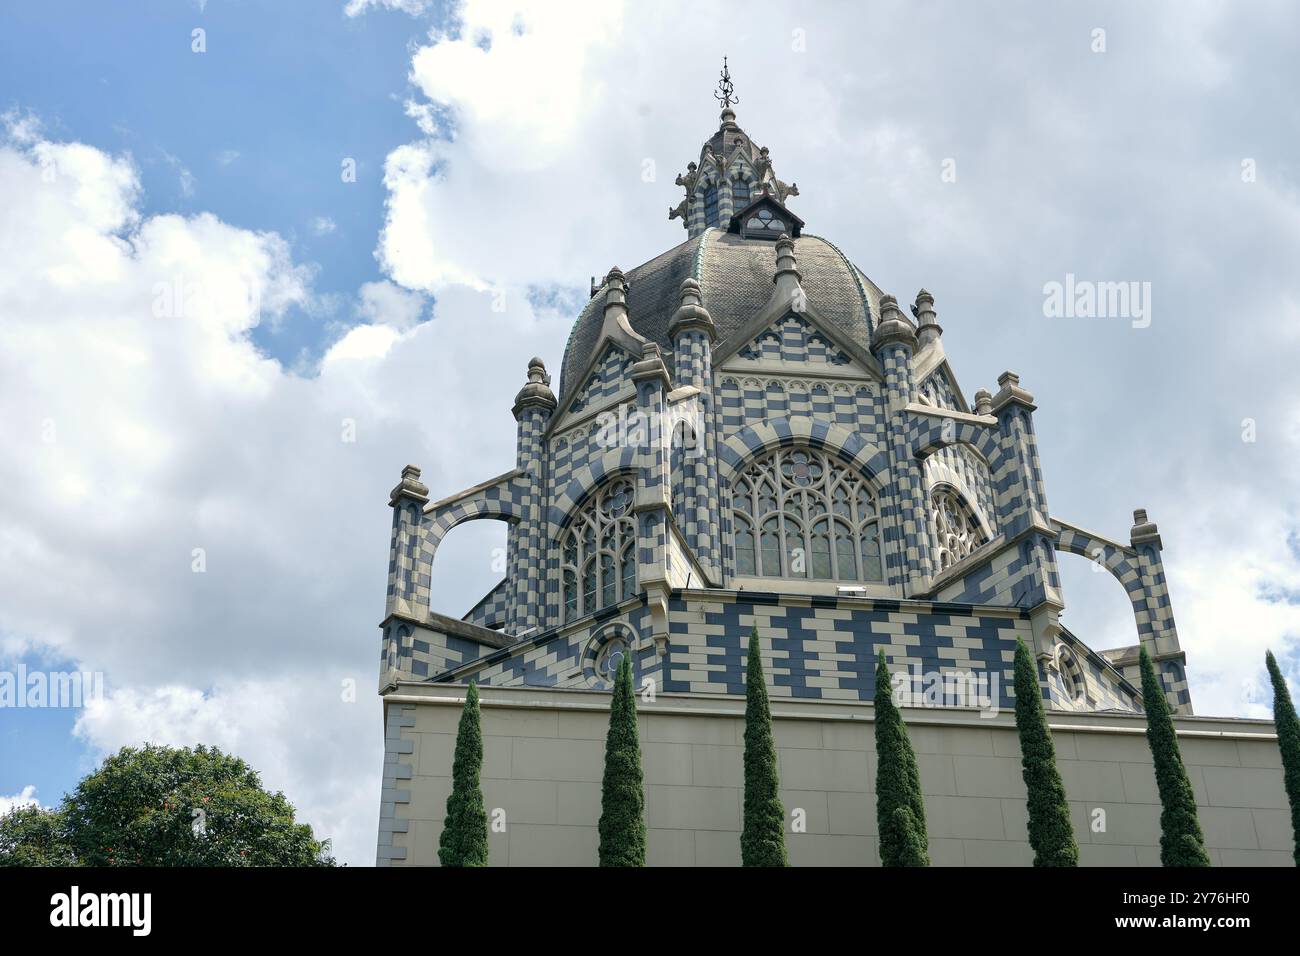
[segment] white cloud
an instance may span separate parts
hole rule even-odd
[[[197,181],[190,169],[176,156],[163,150],[162,156],[165,162],[176,171],[178,184],[182,196],[186,198],[192,198],[195,194],[197,186]]]
[[[403,331],[417,324],[428,303],[427,297],[420,293],[404,289],[389,281],[363,283],[359,292],[357,312],[363,318],[372,323],[383,323]]]
[[[40,804],[36,797],[36,789],[32,784],[23,787],[19,793],[9,796],[0,795],[0,818],[14,810],[25,806],[39,806]]]
[[[401,11],[413,16],[418,16],[427,10],[431,5],[431,0],[349,0],[343,10],[348,17],[358,17],[372,8],[379,8]]]
[[[326,216],[318,216],[313,218],[310,225],[312,232],[319,236],[331,234],[336,231],[337,225],[332,219]]]
[[[240,151],[232,148],[228,148],[219,152],[216,157],[217,162],[224,167],[232,164],[242,156]]]
[[[314,378],[301,378],[256,350],[248,334],[258,324],[313,305],[312,270],[296,263],[282,237],[233,227],[208,214],[140,216],[138,178],[130,162],[84,145],[41,142],[0,144],[0,190],[11,199],[0,222],[0,247],[12,251],[0,278],[0,424],[7,452],[0,457],[0,551],[7,569],[0,590],[0,628],[10,649],[34,648],[107,673],[108,699],[85,712],[77,733],[103,751],[143,740],[222,743],[250,760],[352,864],[372,862],[382,737],[374,686],[388,542],[387,495],[408,460],[423,464],[435,487],[457,489],[510,466],[515,457],[510,405],[531,355],[553,349],[565,323],[535,316],[522,294],[500,313],[486,294],[450,291],[433,322],[422,321],[426,297],[380,281],[361,288],[356,309],[365,322],[336,342]],[[440,587],[467,608],[496,581],[487,544],[469,534],[476,547],[446,569]],[[338,701],[343,679],[356,681],[359,704]],[[519,354],[514,362],[499,349],[504,340]]]

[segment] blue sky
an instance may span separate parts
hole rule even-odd
[[[52,138],[81,140],[113,153],[131,153],[140,169],[143,214],[208,212],[250,230],[273,230],[292,240],[297,256],[318,266],[316,290],[350,300],[363,282],[382,278],[369,248],[383,224],[385,192],[380,178],[387,152],[410,137],[411,123],[404,113],[409,65],[406,48],[426,36],[437,11],[420,20],[401,15],[346,17],[340,4],[299,0],[198,2],[144,0],[129,7],[72,0],[53,0],[47,3],[6,5],[0,52],[0,106],[36,113]],[[276,327],[258,327],[254,339],[270,354],[287,363],[318,360],[326,339],[321,328],[330,321],[349,321],[345,304],[326,301],[321,315],[295,309]],[[343,183],[339,165],[348,157],[357,160],[356,182]],[[192,53],[191,32],[197,27],[206,30],[207,53]],[[313,225],[321,216],[335,225],[323,235]]]
[[[105,752],[143,740],[214,743],[246,755],[352,863],[372,861],[381,752],[375,666],[389,535],[388,491],[411,462],[439,497],[506,470],[514,463],[513,399],[535,354],[555,373],[589,276],[642,263],[682,240],[674,179],[717,126],[712,90],[722,54],[730,55],[741,127],[770,148],[778,175],[801,186],[792,208],[902,302],[923,286],[934,292],[946,350],[967,397],[1011,368],[1039,401],[1035,421],[1052,515],[1123,541],[1138,506],[1160,524],[1173,603],[1198,712],[1265,716],[1262,652],[1272,646],[1296,677],[1300,606],[1300,375],[1300,131],[1275,110],[1296,83],[1300,13],[1287,4],[1190,3],[1056,5],[872,2],[852,31],[837,4],[754,3],[740,19],[728,5],[468,0],[452,14],[422,0],[48,2],[0,7],[0,414],[0,652],[4,664],[104,671],[109,699],[93,709],[0,712],[0,799],[24,793],[51,805]],[[1066,276],[1153,283],[1151,327],[1044,316],[1043,287]],[[476,521],[452,534],[437,555],[434,608],[459,614],[495,583],[500,530]],[[1095,648],[1133,643],[1132,613],[1116,582],[1065,556],[1066,625]],[[216,295],[193,314],[159,317],[154,288],[177,277],[210,290],[256,287],[264,309],[252,319]],[[194,28],[205,29],[207,53],[190,51]],[[357,182],[341,181],[344,159],[357,160]]]
[[[356,321],[351,308],[360,285],[383,277],[369,249],[384,220],[383,162],[388,151],[409,137],[412,125],[404,112],[409,45],[425,37],[435,20],[399,16],[346,17],[340,4],[290,0],[198,4],[158,0],[122,5],[55,0],[38,4],[7,4],[0,18],[0,110],[37,115],[51,140],[82,140],[108,152],[133,156],[142,186],[140,214],[209,212],[249,229],[274,231],[292,240],[296,256],[314,265],[319,296],[310,309],[294,306],[278,323],[261,325],[251,334],[258,347],[291,368],[313,364],[342,328]],[[44,802],[54,802],[97,762],[95,750],[71,734],[77,713],[66,708],[8,712],[0,723],[0,794],[15,794],[32,784]],[[57,655],[30,652],[6,658],[4,666],[72,672],[77,662]],[[192,30],[206,30],[207,53],[192,52]],[[342,182],[341,162],[356,159],[356,182]],[[327,233],[316,225],[322,217],[334,225]]]

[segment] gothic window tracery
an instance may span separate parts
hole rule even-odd
[[[600,608],[623,601],[636,594],[636,533],[632,513],[633,487],[627,479],[615,479],[589,498],[573,517],[561,540],[561,571],[565,623],[591,613]]]
[[[865,478],[856,471],[816,449],[800,446],[772,451],[755,459],[731,482],[736,574],[825,580],[884,581],[877,499]]]
[[[940,485],[932,489],[930,502],[931,525],[935,543],[938,568],[941,572],[961,561],[986,541],[980,525],[966,502],[958,492],[950,486]]]

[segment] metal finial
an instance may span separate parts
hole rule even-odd
[[[727,63],[727,57],[724,56],[724,67],[720,74],[721,78],[718,85],[718,91],[713,94],[724,109],[739,103],[735,94]]]

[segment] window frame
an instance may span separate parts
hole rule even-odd
[[[566,625],[638,595],[637,530],[633,509],[635,487],[630,475],[615,475],[593,490],[571,513],[556,541],[558,563],[560,625]]]
[[[807,585],[849,584],[880,588],[888,585],[880,497],[870,478],[831,452],[801,443],[766,449],[752,456],[730,477],[727,501],[731,532],[732,577],[775,579]],[[850,550],[853,566],[848,572],[842,565]],[[802,561],[794,557],[793,546],[803,547]]]

